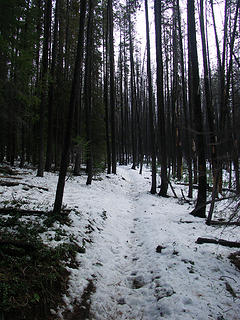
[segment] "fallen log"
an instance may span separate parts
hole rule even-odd
[[[17,186],[21,183],[18,182],[12,181],[0,181],[0,186],[7,186],[8,187]]]
[[[22,177],[10,176],[4,175],[0,175],[0,178],[8,179],[19,180],[24,179]]]
[[[184,223],[188,224],[195,223],[195,221],[184,220],[180,219],[178,223]]]
[[[42,215],[46,216],[48,215],[52,216],[52,211],[47,211],[33,210],[23,209],[11,207],[3,207],[5,208],[0,208],[0,216],[1,214],[5,215],[8,214],[10,215],[19,214],[23,216],[31,216],[36,215],[40,216]],[[63,215],[61,216],[67,215],[71,212],[72,209],[63,209],[60,214]]]
[[[4,186],[11,187],[20,185],[20,184],[28,187],[32,189],[33,188],[37,188],[41,190],[48,191],[48,188],[38,186],[34,185],[30,185],[26,183],[11,181],[0,181],[0,186]]]
[[[0,167],[0,173],[5,174],[12,175],[16,174],[16,171],[14,171],[9,167],[7,166],[3,166],[5,167]]]
[[[199,237],[196,242],[198,244],[211,243],[220,245],[229,247],[233,247],[240,248],[240,242],[229,241],[227,240],[221,239],[217,239],[205,238]]]
[[[240,222],[238,221],[212,221],[208,224],[211,226],[211,225],[216,226],[240,226]]]
[[[50,213],[50,212],[45,211],[29,210],[22,209],[16,208],[6,207],[4,208],[0,208],[0,214],[6,215],[7,214],[11,215],[16,214],[27,215],[27,216],[30,215],[30,216],[37,215],[41,216],[42,215],[46,215]]]
[[[236,190],[227,188],[222,188],[222,191],[228,191],[234,193],[236,193]],[[189,186],[189,185],[188,183],[176,182],[177,185]],[[211,192],[212,191],[212,187],[211,186],[207,186],[207,191]],[[198,189],[198,185],[193,185],[193,189]]]

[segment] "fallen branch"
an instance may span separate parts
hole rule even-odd
[[[168,182],[173,193],[175,198],[178,198],[176,193],[169,179]]]
[[[236,197],[236,196],[235,194],[235,196],[225,197],[218,199],[213,200],[216,202],[218,202],[223,200],[232,199]],[[205,203],[198,207],[198,209],[199,209],[211,203],[213,201],[211,200],[207,201]],[[191,215],[195,217],[197,216],[194,214],[195,209],[194,211],[193,209],[193,211],[189,213]],[[206,220],[206,224],[209,225],[212,223],[207,221]]]
[[[182,196],[184,201],[186,202],[184,203],[192,204],[192,202],[190,200],[186,199],[182,189],[181,190]]]
[[[205,238],[199,237],[196,242],[198,244],[211,243],[220,245],[230,247],[235,247],[240,248],[240,242],[229,241],[222,239],[215,239]]]
[[[235,299],[237,296],[235,290],[233,289],[231,285],[227,282],[225,283],[226,287],[226,289]]]
[[[219,202],[225,200],[232,199],[236,197],[236,195],[232,196],[219,198],[217,198],[213,201],[215,202]],[[208,200],[210,201],[206,201],[205,205],[206,203],[206,205],[211,204],[212,200]]]
[[[41,190],[48,191],[48,188],[32,185],[30,185],[26,183],[11,181],[0,181],[0,186],[4,186],[11,187],[21,185],[19,184],[26,186],[30,188],[37,188]]]

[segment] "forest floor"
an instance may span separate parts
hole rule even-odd
[[[240,319],[240,282],[239,271],[229,260],[229,255],[238,249],[225,247],[214,244],[196,244],[197,237],[220,238],[233,241],[239,241],[239,227],[225,227],[207,226],[204,220],[188,215],[194,207],[182,200],[182,191],[187,195],[186,187],[173,184],[179,199],[174,198],[169,188],[169,199],[149,194],[151,177],[150,169],[145,168],[142,175],[126,166],[117,167],[117,175],[102,174],[96,177],[90,187],[85,184],[86,176],[76,177],[71,176],[67,179],[64,196],[65,207],[70,210],[68,216],[70,222],[66,223],[55,222],[51,227],[43,229],[40,234],[42,241],[47,245],[56,248],[59,244],[72,242],[85,250],[77,253],[75,265],[62,261],[69,273],[68,288],[63,295],[64,307],[52,306],[52,319],[67,319],[118,320],[122,319],[143,320],[165,319],[174,320],[235,320]],[[43,178],[37,178],[34,171],[22,170],[19,172],[20,184],[16,186],[0,186],[1,207],[17,204],[20,209],[42,210],[51,211],[53,203],[57,180],[57,175],[47,172]],[[226,218],[230,211],[228,200],[219,203],[215,213],[214,220]],[[32,218],[21,216],[22,223]],[[7,215],[0,218],[8,219]]]

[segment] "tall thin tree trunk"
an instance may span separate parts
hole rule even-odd
[[[139,159],[140,167],[139,174],[142,174],[143,164],[144,153],[143,150],[143,137],[142,118],[142,108],[143,102],[141,98],[142,88],[141,89],[142,83],[139,84],[139,79],[141,79],[141,82],[142,82],[142,78],[140,75],[140,63],[138,63],[137,66],[137,98],[136,111],[137,121],[139,148]]]
[[[157,73],[157,93],[158,115],[159,137],[160,148],[161,170],[161,184],[160,188],[159,195],[165,197],[167,196],[168,183],[167,170],[167,153],[166,144],[165,121],[164,101],[163,78],[163,69],[162,46],[162,23],[161,19],[162,15],[162,0],[155,0],[154,3],[155,22],[156,44],[156,51]]]
[[[112,0],[108,0],[108,16],[109,24],[108,22],[109,30],[109,53],[110,81],[110,100],[111,122],[111,133],[112,165],[112,173],[116,175],[116,144],[115,113],[115,103],[116,105],[115,96],[115,89],[114,68],[114,52],[113,31],[113,15]]]
[[[41,98],[40,109],[39,130],[39,134],[38,157],[38,166],[37,177],[43,177],[44,171],[44,124],[45,106],[47,103],[48,81],[47,76],[48,78],[48,55],[50,38],[51,28],[52,0],[47,0],[46,3],[44,19],[44,36],[43,47],[42,64],[41,87]]]
[[[78,38],[77,53],[75,61],[74,77],[73,77],[71,93],[69,105],[68,116],[66,127],[65,136],[62,154],[61,163],[55,199],[53,213],[56,215],[60,213],[61,209],[64,190],[66,174],[69,160],[69,154],[71,143],[74,112],[78,100],[79,90],[80,84],[79,83],[81,66],[82,66],[83,54],[84,34],[84,30],[86,9],[86,0],[81,0],[80,7],[80,12],[79,31]]]
[[[192,169],[191,148],[191,143],[192,139],[191,136],[191,132],[189,124],[189,119],[187,101],[187,92],[185,76],[184,63],[183,45],[182,38],[182,33],[181,20],[180,11],[179,0],[177,0],[177,6],[178,26],[179,38],[180,52],[180,56],[181,76],[182,86],[183,108],[184,116],[185,134],[185,138],[186,148],[185,146],[186,154],[186,158],[188,170],[189,186],[188,193],[188,197],[192,199],[193,192],[192,173]]]
[[[237,123],[238,115],[237,117],[238,112],[236,111],[236,107],[237,103],[235,97],[235,89],[233,77],[233,73],[232,76],[232,106],[233,104],[232,111],[232,146],[233,144],[232,158],[235,174],[235,182],[236,186],[235,186],[237,194],[239,195],[240,193],[240,183],[239,164],[239,141],[237,133],[238,129],[237,128]],[[230,173],[232,169],[231,166],[231,161],[230,163]]]
[[[88,175],[86,184],[89,185],[91,184],[93,175],[93,166],[92,143],[92,123],[91,125],[92,119],[92,68],[93,34],[93,11],[94,7],[93,0],[89,0],[89,8],[87,28],[87,37],[86,50],[85,71],[84,94],[84,98],[86,117],[86,135],[88,144],[87,147],[86,157],[87,173]]]
[[[225,58],[226,54],[227,32],[227,20],[228,22],[227,9],[228,5],[226,0],[225,7],[224,32],[224,36],[222,57],[222,61],[220,61],[220,54],[215,22],[212,0],[211,2],[214,27],[216,43],[218,56],[220,72],[220,104],[221,108],[220,109],[219,132],[219,136],[218,140],[222,147],[223,146],[226,118],[228,113],[228,109],[230,90],[230,80],[232,68],[233,58],[233,52],[238,18],[240,5],[240,0],[238,0],[236,4],[236,8],[234,22],[233,30],[230,41],[230,47],[229,60],[228,64],[226,78],[225,75],[225,67],[226,63]],[[223,160],[218,158],[217,163],[216,176],[214,182],[212,196],[212,200],[206,223],[209,224],[212,218],[214,208],[215,200],[218,191],[217,187],[222,185],[222,168]]]
[[[189,50],[189,59],[191,71],[191,85],[190,89],[192,92],[192,101],[194,121],[194,127],[196,131],[196,142],[198,161],[198,189],[197,202],[195,208],[191,213],[192,215],[200,217],[205,218],[206,202],[206,164],[205,159],[204,136],[202,120],[201,101],[200,91],[199,72],[196,39],[195,14],[194,9],[194,0],[190,0],[192,1],[188,1],[187,10],[188,26]]]
[[[147,52],[147,66],[148,88],[149,110],[149,115],[150,137],[151,150],[152,164],[152,173],[151,194],[155,194],[156,192],[156,148],[155,135],[154,114],[153,92],[152,83],[151,67],[150,48],[149,24],[148,9],[148,2],[149,1],[145,0],[145,10],[146,26],[146,30]]]
[[[125,31],[124,34],[124,124],[122,124],[122,129],[124,132],[125,153],[125,158],[124,163],[126,166],[129,162],[129,118],[128,101],[129,103],[128,94],[129,90],[128,89],[128,72],[127,57],[126,46],[127,48],[126,41],[127,35]],[[127,19],[125,19],[125,24],[127,24]]]
[[[106,19],[106,24],[104,36],[105,52],[104,74],[104,96],[105,116],[105,123],[106,145],[107,151],[106,149],[107,155],[107,173],[110,174],[111,172],[111,149],[110,142],[109,123],[109,101],[108,88],[109,84],[108,80],[109,74],[109,62],[108,64],[109,59],[109,55],[108,38],[109,34],[108,29],[109,31],[108,23],[109,25],[108,13]]]
[[[52,163],[53,157],[53,111],[54,97],[54,93],[56,85],[55,80],[56,82],[55,73],[56,69],[56,65],[58,37],[59,12],[59,0],[56,0],[55,10],[55,14],[54,29],[53,36],[52,57],[52,61],[50,73],[51,79],[51,83],[49,87],[48,108],[48,122],[47,147],[46,158],[45,169],[46,171],[50,171]]]
[[[135,75],[134,54],[133,44],[132,31],[131,10],[131,5],[129,0],[128,3],[128,23],[129,41],[130,61],[130,74],[131,94],[131,130],[132,150],[132,169],[136,170],[136,157],[137,159],[136,150],[136,90]]]
[[[200,0],[200,24],[201,34],[203,58],[204,74],[204,80],[205,96],[206,102],[207,116],[209,131],[210,148],[212,164],[213,179],[214,183],[213,184],[213,191],[214,189],[213,195],[214,199],[216,195],[216,184],[215,182],[217,178],[216,173],[217,175],[217,152],[216,154],[217,149],[216,148],[217,138],[214,133],[215,132],[214,127],[214,121],[212,109],[212,103],[210,86],[209,81],[209,69],[207,57],[207,52],[205,32],[204,19],[203,0]],[[211,210],[213,210],[213,206],[211,206]]]

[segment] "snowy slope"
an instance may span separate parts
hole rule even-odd
[[[118,175],[104,175],[90,186],[85,185],[86,177],[70,178],[66,183],[64,202],[69,208],[74,208],[70,215],[72,226],[65,226],[66,233],[74,235],[80,245],[86,245],[86,253],[76,256],[80,264],[79,269],[70,269],[71,275],[69,290],[64,299],[70,310],[74,301],[80,300],[89,280],[93,281],[97,291],[91,295],[90,318],[98,320],[119,319],[147,319],[191,320],[222,319],[229,320],[240,319],[240,284],[239,273],[226,257],[235,250],[213,244],[195,244],[196,239],[201,236],[207,236],[232,240],[239,240],[239,232],[237,228],[226,229],[206,226],[203,220],[188,215],[192,208],[185,204],[180,204],[178,200],[173,198],[162,198],[150,194],[150,172],[146,169],[142,176],[128,167],[118,167]],[[28,200],[27,207],[38,207],[51,209],[58,176],[47,174],[41,179],[33,176],[23,177],[25,182],[48,187],[48,192],[35,189],[25,190],[20,186],[9,188],[1,187],[1,198],[6,200],[12,197]],[[43,234],[43,239],[48,243],[52,230]],[[235,297],[226,289],[230,286],[238,297]],[[64,310],[56,310],[60,318]],[[162,246],[161,252],[156,251],[157,246]],[[180,189],[175,188],[180,197]],[[181,223],[189,220],[193,223]]]

